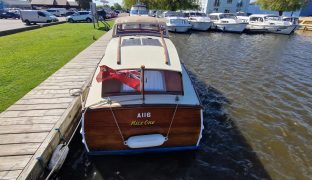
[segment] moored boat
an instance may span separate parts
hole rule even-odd
[[[280,34],[284,34],[288,35],[294,32],[296,29],[298,25],[297,24],[293,24],[293,22],[285,20],[282,20],[281,17],[275,15],[263,14],[255,14],[249,16],[249,23],[247,27],[247,30],[250,32],[266,32]]]
[[[188,18],[189,23],[192,25],[192,29],[196,30],[205,31],[206,31],[211,27],[212,23],[210,19],[205,13],[190,11],[185,11],[184,14],[185,17]]]
[[[86,101],[83,116],[82,127],[81,132],[85,146],[89,154],[97,155],[104,154],[123,154],[137,152],[183,150],[198,148],[203,126],[202,110],[199,99],[184,66],[180,61],[175,47],[169,38],[165,23],[160,19],[149,17],[123,17],[116,20],[113,32],[113,37],[107,47],[105,55],[101,61],[95,73]]]
[[[165,11],[164,13],[163,11],[163,16],[166,20],[166,24],[168,29],[168,31],[172,32],[176,32],[183,33],[188,32],[192,27],[192,26],[188,21],[188,19],[184,17],[184,14],[180,12],[170,11]]]
[[[131,7],[129,15],[132,16],[148,16],[148,11],[145,5],[140,3],[138,3],[136,4]]]
[[[228,13],[212,13],[208,15],[213,23],[213,27],[214,29],[226,32],[233,32],[240,33],[244,31],[248,23],[244,22],[240,19],[237,18],[234,14]]]

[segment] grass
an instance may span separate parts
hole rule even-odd
[[[68,23],[64,24],[52,26],[6,36],[0,38],[0,113],[22,97],[27,93],[38,85],[63,66],[80,52],[94,42],[93,36],[97,39],[106,32],[94,29],[92,24],[80,23],[71,24]]]

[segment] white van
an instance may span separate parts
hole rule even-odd
[[[30,25],[32,23],[36,24],[37,23],[46,23],[55,22],[59,20],[53,15],[45,11],[35,10],[21,10],[20,13],[21,20],[27,24],[28,25]]]

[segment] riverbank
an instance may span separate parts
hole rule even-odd
[[[51,75],[56,71],[63,66],[80,52],[105,33],[104,31],[93,29],[92,24],[82,23],[71,24],[67,23],[65,24],[57,25],[6,36],[0,38],[0,66],[0,112],[3,111]]]
[[[46,170],[46,166],[55,148],[61,141],[64,136],[64,141],[68,141],[71,134],[77,124],[77,118],[81,109],[81,99],[83,100],[91,78],[99,62],[104,55],[106,47],[112,35],[110,31],[80,53],[64,66],[62,64],[69,60],[60,57],[70,57],[72,54],[67,51],[76,51],[82,47],[73,45],[73,43],[81,45],[82,42],[93,42],[92,37],[82,35],[84,27],[69,32],[73,32],[77,31],[76,36],[71,38],[67,37],[66,30],[51,34],[60,36],[65,42],[44,33],[46,32],[36,32],[40,38],[43,33],[48,36],[47,41],[56,42],[60,42],[59,46],[46,48],[46,52],[41,52],[40,48],[45,47],[43,42],[36,41],[37,44],[24,50],[28,52],[34,49],[33,53],[39,52],[42,53],[40,57],[45,57],[45,53],[53,54],[47,60],[38,58],[31,64],[31,60],[19,63],[18,61],[12,64],[7,63],[5,69],[16,64],[19,65],[15,69],[7,73],[11,75],[11,81],[18,80],[25,81],[18,85],[23,86],[35,79],[40,85],[30,91],[13,105],[0,114],[0,179],[36,179]],[[56,72],[43,82],[41,84],[38,77],[43,78],[54,71]],[[69,90],[80,91],[81,97],[76,94],[71,94]],[[24,77],[25,71],[34,71],[33,74],[28,74]],[[56,67],[52,64],[60,58]],[[63,66],[61,69],[55,70],[59,66]],[[72,42],[69,45],[66,41]],[[23,54],[26,56],[32,54]],[[15,89],[12,88],[13,94]],[[69,28],[73,28],[72,24]]]

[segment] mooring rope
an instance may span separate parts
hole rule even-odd
[[[112,114],[114,121],[118,129],[120,135],[125,146],[126,144],[127,146],[127,144],[123,135],[121,131],[121,129],[119,125],[116,117],[112,109],[111,105],[112,103],[110,99],[109,100],[108,102],[110,110]]]
[[[177,104],[176,105],[175,110],[172,117],[169,128],[168,127],[168,131],[165,138],[167,142],[167,140],[169,139],[169,136],[173,122],[174,119],[178,108],[179,102],[178,104],[179,100],[179,98],[180,97],[176,96],[176,100]]]

